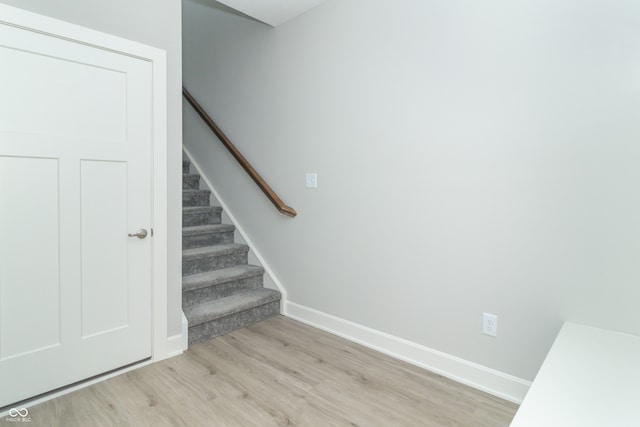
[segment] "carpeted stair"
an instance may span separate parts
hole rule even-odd
[[[221,224],[222,209],[218,206],[210,206],[211,192],[207,189],[201,189],[200,175],[195,172],[189,161],[185,157],[183,164],[183,309],[189,325],[189,344],[196,343],[249,325],[279,314],[280,310],[280,292],[263,287],[264,268],[258,266],[248,265],[248,246],[234,243],[234,225]]]

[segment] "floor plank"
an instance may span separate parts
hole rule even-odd
[[[508,426],[518,406],[343,339],[280,316],[206,342],[194,345],[182,355],[126,373],[103,382],[30,408],[31,426],[265,426]],[[0,425],[16,425],[1,417]]]

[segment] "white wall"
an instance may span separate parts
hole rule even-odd
[[[189,110],[185,110],[185,142],[285,287],[292,301],[527,380],[533,378],[564,319],[640,335],[640,43],[640,3],[634,0],[531,0],[478,2],[471,0],[331,0],[275,30],[219,8],[207,0],[184,0],[184,82],[284,200],[300,212],[295,220],[279,215]],[[480,334],[482,311],[499,315],[499,337],[491,338]],[[304,172],[319,173],[319,189],[304,189]]]
[[[181,168],[182,124],[181,83],[182,79],[181,12],[181,0],[112,0],[108,1],[88,0],[67,1],[63,2],[47,0],[0,0],[3,3],[76,24],[167,50],[168,74],[168,195],[168,244],[168,336],[181,334]]]

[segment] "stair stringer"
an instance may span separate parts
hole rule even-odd
[[[280,304],[280,313],[286,316],[286,309],[288,300],[286,288],[284,286],[269,266],[239,223],[235,218],[232,211],[220,196],[218,191],[205,174],[199,164],[194,159],[187,148],[183,144],[183,152],[185,153],[192,165],[197,170],[205,184],[211,192],[211,194],[216,200],[222,208],[222,223],[230,223],[236,227],[235,234],[236,242],[246,244],[249,248],[248,258],[249,264],[257,265],[263,267],[265,271],[263,287],[277,290],[281,293]]]

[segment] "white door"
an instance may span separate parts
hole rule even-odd
[[[127,236],[142,228],[150,233],[151,207],[152,70],[149,61],[0,23],[0,408],[22,400],[146,358],[151,357],[151,235],[144,239]]]

